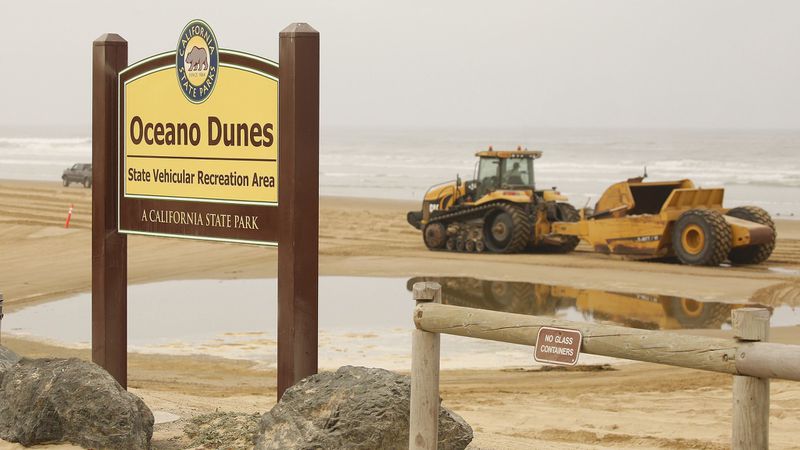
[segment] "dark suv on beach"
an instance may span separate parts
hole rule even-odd
[[[75,163],[72,167],[65,169],[62,175],[63,186],[69,186],[71,182],[81,183],[86,189],[92,186],[92,164],[87,164]]]

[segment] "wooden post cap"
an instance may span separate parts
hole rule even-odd
[[[435,302],[440,303],[441,291],[441,284],[434,282],[416,282],[413,287],[413,299],[418,302]]]
[[[107,33],[102,35],[93,41],[93,46],[118,45],[124,45],[128,42],[118,34],[111,33]]]
[[[768,337],[769,323],[772,312],[768,309],[764,308],[747,307],[732,310],[732,327],[734,331],[734,338],[747,341],[766,341]]]
[[[317,37],[319,36],[319,32],[307,23],[292,23],[283,29],[280,33],[280,37],[297,37],[310,36]]]

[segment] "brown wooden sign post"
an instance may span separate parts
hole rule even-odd
[[[278,398],[292,384],[317,372],[318,281],[319,33],[307,24],[292,24],[280,33],[280,65],[242,52],[220,49],[214,33],[206,23],[195,19],[182,30],[177,51],[153,56],[128,67],[126,41],[114,33],[102,36],[93,43],[93,164],[94,170],[92,252],[92,355],[123,387],[127,387],[127,233],[278,246]]]
[[[127,42],[116,34],[105,34],[93,42],[92,158],[93,166],[92,214],[92,360],[107,370],[123,387],[127,388],[127,235],[118,233],[117,216],[118,188],[117,172],[118,74],[128,63],[128,53]]]
[[[282,140],[281,147],[279,205],[280,228],[278,276],[278,399],[288,387],[305,377],[318,372],[318,233],[319,213],[318,203],[319,143],[319,33],[307,24],[291,24],[280,33],[280,109],[279,132]]]

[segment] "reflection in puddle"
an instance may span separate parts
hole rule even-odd
[[[485,280],[466,277],[416,277],[408,280],[406,289],[411,290],[414,283],[421,281],[434,281],[442,284],[442,300],[444,304],[530,315],[546,316],[585,322],[610,322],[632,328],[669,330],[680,329],[730,329],[731,310],[756,304],[747,303],[734,304],[696,301],[692,299],[663,295],[633,294],[520,282]],[[800,310],[789,306],[780,306],[773,309],[772,326],[785,326],[800,324]]]
[[[346,364],[382,367],[393,370],[410,370],[410,359],[413,301],[408,291],[415,281],[439,281],[443,286],[443,301],[450,304],[520,313],[552,316],[577,321],[610,321],[627,326],[656,329],[725,327],[732,309],[743,305],[705,303],[665,296],[637,295],[573,289],[566,287],[448,277],[427,278],[320,277],[319,322],[319,365],[329,370]],[[207,280],[173,281],[128,286],[128,349],[134,352],[186,355],[206,355],[251,360],[266,368],[274,368],[276,360],[277,288],[275,279]],[[1,326],[4,335],[24,336],[68,346],[89,348],[91,336],[91,299],[88,293],[7,313]],[[442,335],[441,367],[446,369],[536,366],[530,347],[454,336]],[[800,313],[788,306],[775,307],[772,323],[775,327],[800,324]],[[581,355],[580,364],[606,363],[611,359],[590,355]]]

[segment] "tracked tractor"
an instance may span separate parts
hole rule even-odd
[[[463,182],[459,176],[453,181],[434,186],[426,192],[420,211],[408,212],[407,219],[412,226],[422,231],[423,240],[428,249],[468,252],[516,253],[527,249],[534,250],[565,253],[573,250],[579,242],[578,236],[553,234],[550,225],[555,222],[573,222],[579,220],[578,212],[555,188],[548,190],[536,189],[534,173],[534,161],[542,156],[542,152],[519,149],[515,151],[497,151],[490,148],[478,153],[473,179]]]

